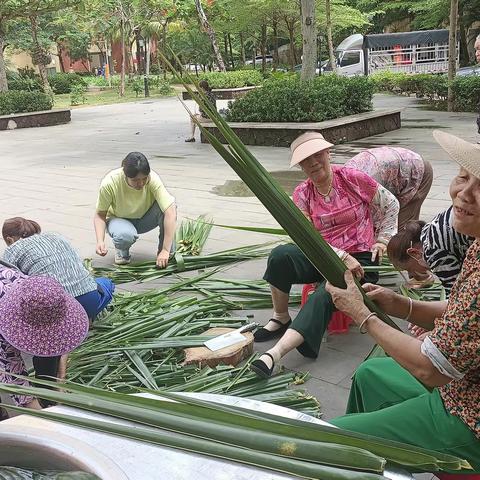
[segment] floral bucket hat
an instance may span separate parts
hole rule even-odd
[[[58,282],[51,277],[33,276],[17,281],[9,287],[0,301],[0,333],[8,343],[19,350],[35,356],[45,357],[60,356],[73,350],[84,340],[88,332],[89,322],[87,314],[81,305],[71,295],[67,294]]]

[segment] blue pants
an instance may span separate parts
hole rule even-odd
[[[113,241],[115,248],[120,251],[122,257],[129,258],[129,249],[136,241],[140,234],[148,232],[158,227],[159,229],[159,251],[162,250],[164,237],[164,214],[156,201],[144,215],[144,216],[138,219],[127,219],[114,217],[107,219],[107,230]],[[176,248],[172,244],[172,252]]]
[[[114,284],[109,278],[100,277],[95,279],[97,284],[97,290],[92,291],[74,298],[83,306],[90,320],[94,320],[99,313],[111,302],[115,288]]]

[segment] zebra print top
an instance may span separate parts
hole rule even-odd
[[[424,258],[430,269],[439,279],[444,287],[448,296],[460,272],[467,250],[475,239],[459,233],[453,228],[453,207],[449,207],[448,209],[440,213],[430,222],[423,227],[420,238],[423,246],[423,252]]]

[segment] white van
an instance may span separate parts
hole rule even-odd
[[[348,37],[339,44],[335,52],[337,64],[337,74],[349,76],[362,74],[366,75],[379,71],[386,71],[412,73],[443,73],[448,71],[448,30],[435,30],[367,35],[355,34]],[[457,43],[457,63],[458,65],[459,47]],[[323,71],[332,70],[327,67]]]

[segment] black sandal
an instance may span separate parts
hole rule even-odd
[[[259,359],[256,360],[251,363],[250,368],[254,373],[260,377],[265,378],[271,378],[275,365],[275,361],[273,357],[270,353],[266,352],[261,355],[265,355],[271,358],[272,362],[272,368],[267,367],[266,363]]]
[[[268,321],[270,321],[280,325],[279,329],[272,331],[266,329],[266,328],[262,327],[256,330],[254,334],[254,342],[263,342],[271,340],[278,337],[282,336],[289,327],[291,323],[291,319],[285,324],[273,318]]]

